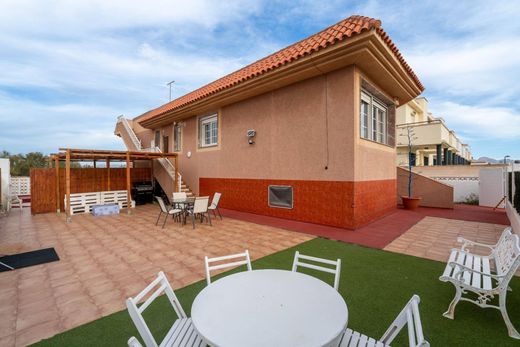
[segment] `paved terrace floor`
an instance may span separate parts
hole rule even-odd
[[[416,213],[400,209],[377,221],[355,231],[225,210],[223,221],[216,220],[213,227],[199,225],[194,231],[190,226],[181,227],[170,221],[164,229],[154,226],[157,210],[156,206],[149,205],[136,208],[132,215],[123,214],[115,216],[95,217],[88,215],[75,215],[71,224],[65,223],[63,215],[49,214],[32,216],[27,212],[12,211],[7,218],[0,219],[0,254],[9,254],[55,246],[61,261],[0,274],[0,346],[22,346],[120,310],[125,309],[124,300],[142,290],[158,271],[164,270],[175,289],[204,278],[202,257],[234,253],[248,248],[254,260],[318,236],[441,261],[447,261],[450,248],[456,244],[456,237],[462,236],[482,242],[495,243],[508,221],[503,211],[471,206],[457,206],[452,210],[420,208]]]
[[[492,210],[492,208],[467,205],[455,205],[453,209],[425,208],[419,208],[415,211],[410,211],[400,208],[384,217],[356,230],[348,230],[340,228],[295,221],[230,210],[221,209],[225,216],[246,221],[300,232],[346,242],[358,244],[369,247],[383,249],[409,230],[415,225],[427,217],[435,217],[441,219],[447,219],[448,221],[439,220],[439,230],[444,230],[450,220],[456,220],[460,223],[452,223],[459,226],[459,232],[452,234],[452,228],[448,229],[445,235],[441,232],[436,237],[456,240],[457,235],[462,234],[461,226],[464,226],[464,233],[473,236],[471,229],[477,234],[479,224],[486,224],[501,225],[497,229],[501,230],[510,223],[503,209]],[[482,225],[482,229],[490,229]],[[494,236],[487,239],[492,240]],[[416,233],[415,228],[412,233]]]
[[[90,215],[75,215],[71,224],[66,224],[64,215],[50,214],[31,216],[27,208],[24,212],[13,210],[8,217],[0,218],[0,254],[11,254],[50,247],[55,247],[61,261],[0,273],[0,346],[23,346],[121,310],[125,308],[125,299],[136,294],[146,286],[159,271],[164,271],[175,289],[204,278],[203,260],[205,255],[214,256],[236,253],[248,248],[254,260],[309,240],[312,236],[228,218],[214,221],[213,227],[199,224],[194,231],[190,225],[182,227],[170,220],[164,229],[154,226],[158,210],[157,206],[147,205],[134,209],[132,215],[122,214],[114,216],[94,217]]]

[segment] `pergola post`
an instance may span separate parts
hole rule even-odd
[[[110,191],[111,189],[110,184],[111,186],[111,183],[110,178],[111,180],[110,173],[110,160],[108,159],[106,159],[107,178],[107,191]]]
[[[55,177],[56,191],[56,212],[59,213],[60,213],[60,177],[59,168],[59,160],[58,156],[54,156]]]
[[[69,223],[71,222],[70,207],[70,158],[71,158],[70,154],[70,149],[67,149],[66,152],[65,173],[66,193],[66,204],[65,208],[66,210],[67,222]]]
[[[175,170],[174,185],[175,183],[174,190],[176,192],[180,192],[180,190],[178,190],[179,183],[178,180],[178,158],[179,157],[175,156]]]
[[[127,190],[127,213],[130,214],[131,204],[132,199],[131,194],[131,186],[130,167],[130,155],[128,151],[126,154],[126,170]]]

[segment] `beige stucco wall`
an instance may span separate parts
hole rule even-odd
[[[360,181],[379,180],[396,179],[395,165],[396,159],[395,147],[381,144],[361,138],[360,133],[360,116],[361,80],[364,79],[370,83],[373,87],[377,89],[389,99],[392,99],[385,91],[378,87],[377,83],[369,78],[361,71],[357,69],[355,75],[355,96],[354,100],[355,106],[351,120],[354,124],[353,128],[355,164],[354,167],[354,181]]]
[[[307,180],[336,181],[362,181],[395,179],[395,148],[361,139],[359,132],[359,105],[361,77],[377,88],[377,85],[354,67],[350,66],[324,75],[315,77],[277,90],[223,107],[219,110],[219,144],[218,148],[198,149],[198,116],[185,119],[182,131],[182,148],[179,158],[179,169],[185,182],[198,194],[199,177]],[[153,137],[153,131],[138,127],[137,134],[141,139],[146,148]],[[246,133],[248,129],[256,129],[255,145],[248,145]],[[172,124],[160,129],[170,136],[170,150],[173,150]],[[191,151],[191,157],[186,156]]]
[[[354,144],[352,138],[354,131],[352,125],[354,114],[354,96],[358,94],[354,89],[354,67],[349,67],[321,76],[316,77],[255,97],[224,107],[219,111],[219,148],[199,149],[197,142],[197,117],[186,119],[182,139],[182,152],[179,158],[179,167],[185,181],[194,191],[198,193],[198,177],[205,177],[308,180],[349,181],[354,180],[353,161]],[[255,145],[248,145],[246,133],[248,129],[256,129]],[[327,166],[327,125],[328,127],[328,139],[329,161]],[[186,157],[187,152],[191,152],[191,158]]]

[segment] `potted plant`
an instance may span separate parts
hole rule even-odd
[[[413,127],[406,127],[407,132],[406,135],[408,143],[408,196],[401,196],[404,208],[410,210],[415,210],[419,205],[421,197],[416,197],[412,195],[412,156],[413,140],[416,139]]]

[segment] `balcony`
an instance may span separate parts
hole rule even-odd
[[[434,121],[402,124],[396,126],[397,146],[406,146],[407,144],[406,135],[408,126],[414,129],[416,139],[413,142],[414,146],[422,146],[442,144],[455,150],[456,152],[461,153],[462,149],[462,144],[455,134],[447,128],[443,121],[439,120],[432,120]]]

